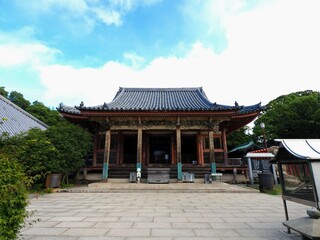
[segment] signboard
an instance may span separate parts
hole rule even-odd
[[[269,160],[263,159],[250,159],[251,161],[252,169],[252,173],[254,178],[258,178],[258,174],[263,173],[273,173],[272,169],[272,165],[270,164]]]
[[[245,157],[247,158],[248,162],[248,166],[250,181],[251,184],[254,184],[254,178],[258,178],[258,174],[273,174],[274,176],[275,183],[277,184],[277,177],[275,171],[274,165],[272,165],[269,161],[274,158],[274,155],[270,153],[248,153]]]

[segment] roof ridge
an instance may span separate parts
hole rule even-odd
[[[142,88],[120,87],[118,92],[127,91],[197,91],[202,90],[202,87],[179,87],[167,88],[163,87],[151,88]]]

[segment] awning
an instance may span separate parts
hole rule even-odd
[[[291,154],[296,157],[301,159],[320,160],[320,139],[277,139],[274,141],[280,142],[279,147],[283,147]]]
[[[253,147],[258,148],[256,149],[260,149],[264,148],[256,144],[252,141],[249,142],[245,143],[240,145],[233,149],[228,152],[229,153],[231,153],[237,151],[245,151]]]

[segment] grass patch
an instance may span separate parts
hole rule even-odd
[[[281,195],[282,193],[281,185],[279,184],[277,185],[275,185],[274,188],[269,190],[270,189],[264,189],[263,192],[271,195]]]
[[[255,184],[253,185],[247,184],[247,187],[253,188],[253,189],[260,190],[260,191],[260,192],[272,195],[281,195],[282,193],[281,185],[280,184],[274,185],[274,188],[272,189],[261,189],[261,191],[259,188],[259,184]]]

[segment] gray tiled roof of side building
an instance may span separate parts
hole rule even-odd
[[[29,129],[37,127],[38,128],[42,130],[43,130],[47,129],[47,125],[30,114],[13,103],[4,97],[0,95],[0,135],[4,134],[2,133],[7,133],[11,136],[24,132],[28,131]]]

